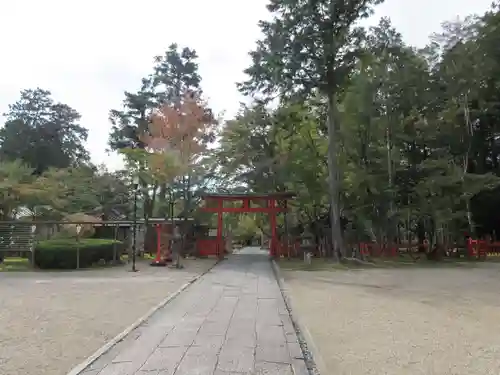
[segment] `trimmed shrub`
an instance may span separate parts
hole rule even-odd
[[[123,248],[122,242],[109,239],[102,239],[88,238],[80,239],[77,243],[76,239],[64,238],[58,238],[49,240],[41,241],[36,245],[35,252],[35,265],[41,269],[76,269],[77,265],[77,254],[79,250],[79,264],[80,268],[87,268],[102,260],[109,262],[113,260],[114,250],[115,245],[117,257],[122,252]]]

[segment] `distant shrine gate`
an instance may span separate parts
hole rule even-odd
[[[224,257],[223,218],[223,213],[268,213],[271,230],[271,236],[269,250],[270,256],[274,257],[278,255],[278,249],[280,245],[277,230],[276,214],[287,212],[287,202],[296,195],[287,191],[282,193],[256,194],[206,194],[201,197],[206,204],[200,209],[205,212],[217,213],[217,234],[215,239],[209,240],[204,240],[203,243],[199,243],[198,247],[203,250],[204,255],[216,255],[219,257]],[[232,206],[228,207],[223,206],[225,201],[233,202]],[[235,203],[239,203],[235,207]]]

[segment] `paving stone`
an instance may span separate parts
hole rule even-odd
[[[239,298],[238,296],[224,296],[220,298],[219,302],[213,310],[212,313],[217,314],[217,315],[229,312],[232,314],[238,302]]]
[[[174,375],[213,375],[218,359],[216,353],[210,354],[202,354],[196,355],[188,353],[184,356],[181,362]]]
[[[254,327],[241,327],[239,328],[235,327],[231,327],[227,332],[225,336],[227,340],[234,339],[242,338],[247,339],[251,339],[253,343],[254,342],[256,341],[257,337]]]
[[[282,343],[286,341],[283,329],[281,326],[261,326],[257,325],[256,329],[257,335],[257,339],[258,345],[263,346],[268,346]]]
[[[239,297],[241,295],[241,291],[239,290],[226,290],[228,291],[224,291],[224,296],[227,297]]]
[[[240,296],[237,307],[236,306],[236,311],[240,310],[245,310],[249,309],[253,311],[256,311],[258,303],[258,299],[252,295],[242,295],[244,296]]]
[[[116,352],[112,350],[109,351],[98,358],[87,367],[87,370],[100,370],[107,366],[108,364],[112,362],[114,358],[118,355],[119,352]]]
[[[130,375],[135,373],[140,368],[140,364],[131,362],[121,362],[119,363],[113,363],[109,364],[97,374],[101,375]]]
[[[191,346],[198,332],[198,329],[179,329],[176,327],[172,332],[168,334],[166,338],[163,341],[159,343],[158,347],[166,347],[187,346]]]
[[[158,322],[158,324],[152,324],[143,325],[139,327],[135,330],[131,332],[131,334],[127,336],[127,339],[132,339],[132,338],[136,341],[141,340],[138,342],[145,341],[151,341],[150,337],[157,337],[160,341],[163,339],[175,328],[171,321],[170,324],[166,324],[166,322]]]
[[[257,317],[256,322],[256,326],[261,326],[266,327],[273,326],[282,327],[282,323],[280,319],[276,316],[278,314],[271,312],[270,312],[266,314],[259,314]],[[273,314],[276,314],[274,317]]]
[[[248,347],[255,347],[257,343],[257,337],[255,331],[251,330],[230,330],[225,337],[227,342],[229,342],[233,345]]]
[[[290,332],[295,332],[295,328],[294,327],[291,319],[288,313],[286,314],[280,314],[280,318],[283,326],[284,328],[285,333]]]
[[[278,309],[275,307],[269,307],[261,308],[260,304],[259,303],[259,308],[257,314],[257,325],[272,326],[280,326],[283,324],[281,319],[278,313]]]
[[[220,350],[226,338],[222,335],[207,336],[198,334],[195,339],[193,346],[190,347],[187,354],[199,355],[200,353],[207,352],[213,352],[218,353]]]
[[[201,316],[199,315],[188,315],[183,318],[181,322],[177,325],[177,329],[188,330],[199,330],[205,321],[206,319],[206,315]]]
[[[235,255],[220,264],[154,315],[143,325],[115,347],[97,363],[96,368],[88,367],[88,375],[174,375],[199,375],[292,375],[290,362],[300,371],[305,365],[304,361],[293,359],[302,355],[293,327],[267,257],[242,255]]]
[[[243,310],[244,309],[236,310],[234,313],[231,320],[242,321],[247,321],[249,324],[254,326],[256,322],[257,318],[255,310],[250,308],[249,309]]]
[[[249,324],[253,325],[254,326],[256,322],[256,316],[255,309],[249,309],[245,310],[241,309],[242,310],[236,310],[233,315],[232,320],[245,320],[249,322]]]
[[[239,335],[228,335],[226,338],[225,345],[233,347],[233,346],[236,347],[255,348],[257,344],[257,342],[255,334],[251,335],[250,334],[245,336]]]
[[[266,362],[261,363],[257,362],[255,368],[255,375],[294,375],[291,364],[272,363]]]
[[[241,292],[241,296],[257,296],[258,292],[257,288],[243,288]]]
[[[229,324],[229,318],[225,319],[221,319],[221,321],[208,321],[200,328],[199,333],[201,335],[207,336],[220,335],[225,335],[227,331]]]
[[[234,311],[235,314],[242,314],[246,312],[250,313],[254,315],[256,314],[257,310],[258,301],[257,299],[252,297],[250,298],[246,296],[241,296],[243,297],[240,297],[237,305]]]
[[[285,338],[287,343],[294,343],[298,341],[297,334],[294,332],[286,332],[285,334]]]
[[[277,302],[278,313],[281,315],[288,315],[289,313],[288,309],[283,298],[283,296],[281,296],[282,297],[278,299]],[[281,295],[281,291],[280,294]]]
[[[265,346],[257,346],[256,351],[256,362],[263,362],[284,363],[291,364],[291,359],[288,346],[284,343],[279,345]]]
[[[290,357],[293,359],[291,360],[298,359],[303,359],[304,357],[303,352],[300,345],[298,341],[293,342],[287,343],[287,345]]]
[[[310,375],[310,373],[308,369],[304,360],[295,360],[292,362],[293,374],[296,375]]]
[[[165,372],[171,371],[171,374],[174,374],[176,368],[181,361],[188,348],[183,346],[175,347],[157,348],[152,354],[140,368],[140,370],[144,371],[148,371],[161,370]]]
[[[251,373],[247,372],[244,373],[240,372],[229,372],[218,369],[217,368],[213,374],[214,375],[254,375],[254,374],[253,370]]]
[[[84,371],[84,372],[80,374],[82,375],[98,375],[98,373],[102,370],[98,369],[100,370],[90,370]]]
[[[164,339],[167,333],[160,330],[155,331],[153,330],[146,334],[142,334],[138,339],[134,341],[115,357],[112,362],[116,363],[133,361],[136,362],[143,362],[151,355],[154,350]]]
[[[255,363],[254,348],[236,347],[234,346],[228,347],[224,345],[220,354],[219,355],[219,360],[217,365],[217,369],[222,371],[231,372],[250,373],[254,371]]]
[[[164,326],[174,326],[173,322],[177,322],[182,319],[185,314],[186,314],[188,310],[177,308],[173,311],[169,311],[166,306],[158,311],[144,324],[140,327],[157,326],[155,327]]]
[[[249,329],[253,331],[255,331],[256,321],[255,317],[246,317],[244,318],[234,317],[234,315],[230,322],[229,327],[231,329],[239,329],[244,330]]]
[[[225,322],[228,326],[233,314],[233,312],[231,311],[226,311],[216,312],[212,311],[207,317],[204,323],[204,324],[211,323],[216,323]]]

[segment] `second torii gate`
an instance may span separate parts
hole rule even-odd
[[[258,193],[240,194],[205,194],[201,196],[205,202],[205,206],[200,209],[206,212],[217,213],[218,217],[217,224],[217,237],[216,252],[219,257],[224,257],[223,228],[223,213],[267,213],[269,216],[271,229],[270,256],[277,256],[278,241],[277,230],[276,214],[287,211],[287,201],[293,198],[296,194],[289,192],[274,192],[276,193],[256,194]],[[241,202],[239,206],[224,207],[224,201]],[[264,202],[264,205],[252,206],[254,202]]]

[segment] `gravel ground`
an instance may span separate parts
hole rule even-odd
[[[310,333],[324,365],[321,375],[402,375],[406,374],[445,375],[496,375],[500,373],[500,299],[497,294],[500,284],[500,267],[496,265],[486,265],[478,268],[430,269],[386,269],[347,271],[283,271],[295,313]]]
[[[139,264],[140,273],[127,272],[130,266],[106,269],[56,273],[50,272],[0,273],[0,375],[63,375],[169,295],[174,292],[196,275],[212,266],[215,261],[206,259],[185,260],[185,268],[181,270],[151,267],[147,264]]]

